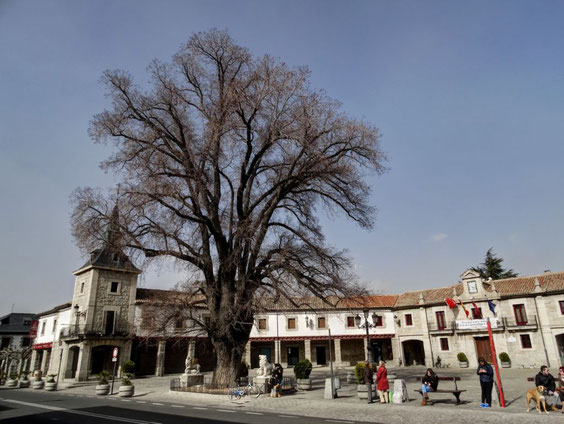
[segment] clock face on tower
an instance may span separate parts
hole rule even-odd
[[[468,288],[468,292],[471,294],[474,294],[478,292],[477,285],[476,281],[472,280],[474,281],[469,281],[467,284]]]

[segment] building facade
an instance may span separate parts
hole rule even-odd
[[[564,362],[564,272],[492,281],[484,281],[475,271],[469,270],[461,275],[458,283],[448,287],[409,292],[397,295],[374,295],[356,299],[345,299],[330,307],[316,299],[311,299],[300,308],[278,302],[257,313],[245,353],[245,360],[252,368],[258,367],[259,355],[266,355],[270,361],[289,366],[308,358],[314,365],[321,366],[332,362],[337,366],[350,366],[366,359],[370,350],[373,361],[382,359],[395,366],[426,365],[458,365],[457,353],[465,353],[472,367],[476,365],[478,356],[493,360],[486,324],[489,317],[497,353],[507,352],[514,367],[561,366]],[[38,334],[34,344],[32,367],[67,379],[84,380],[102,371],[112,369],[112,352],[115,347],[119,349],[118,371],[126,360],[131,359],[137,364],[137,373],[159,375],[183,372],[185,357],[197,358],[203,370],[212,370],[216,364],[213,348],[202,330],[184,319],[172,319],[158,334],[151,331],[156,313],[167,308],[161,301],[175,292],[137,288],[138,270],[116,245],[110,228],[109,241],[102,249],[92,252],[90,260],[75,272],[75,283],[72,301],[40,314]],[[450,308],[445,301],[448,297],[456,306]],[[206,309],[200,309],[201,319],[205,319]]]

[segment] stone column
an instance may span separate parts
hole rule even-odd
[[[43,349],[42,359],[41,363],[40,368],[44,376],[45,374],[46,376],[48,369],[48,357],[50,356],[48,351],[46,348],[44,351]]]
[[[304,339],[304,346],[305,354],[304,352],[305,359],[310,360],[308,361],[312,362],[311,349],[311,341],[310,339],[306,339],[305,341]]]
[[[338,367],[342,366],[341,344],[341,339],[335,338],[334,340],[333,338],[334,346],[334,355],[335,355],[334,359],[335,363]]]
[[[281,361],[282,361],[282,356],[280,353],[280,340],[275,340],[274,343],[274,358],[272,358],[272,362],[275,363]]]
[[[90,344],[86,343],[82,343],[80,346],[76,375],[75,376],[75,381],[84,381],[88,380],[88,373],[89,369],[91,352],[91,348]]]
[[[166,345],[166,341],[162,340],[158,342],[158,348],[156,362],[155,376],[163,376],[164,374],[165,352]]]
[[[36,367],[37,357],[37,350],[33,349],[31,356],[30,366],[30,370],[31,372],[35,371]]]
[[[244,359],[249,368],[251,367],[251,342],[250,339],[247,343],[245,348]]]

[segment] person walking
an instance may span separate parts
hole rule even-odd
[[[366,361],[365,363],[364,376],[364,380],[366,385],[368,397],[367,396],[368,403],[373,403],[372,396],[373,371],[369,362],[370,361]]]
[[[481,388],[481,401],[480,408],[490,408],[491,406],[492,393],[493,383],[493,368],[486,361],[483,357],[479,357],[478,362],[477,374],[479,377]]]
[[[438,377],[431,368],[428,368],[426,372],[424,377],[422,378],[422,382],[421,393],[423,397],[422,406],[426,406],[429,401],[429,397],[428,393],[431,392],[436,391],[438,386],[439,381]]]
[[[387,377],[387,370],[385,366],[385,362],[381,360],[379,363],[379,367],[377,371],[377,375],[376,377],[378,394],[380,399],[380,403],[389,403],[389,393],[388,395],[389,387],[389,383]]]

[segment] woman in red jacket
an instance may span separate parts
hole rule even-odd
[[[385,403],[389,402],[389,397],[388,393],[389,389],[389,383],[387,377],[387,370],[385,366],[385,361],[379,361],[379,367],[377,371],[377,388],[381,403]]]

